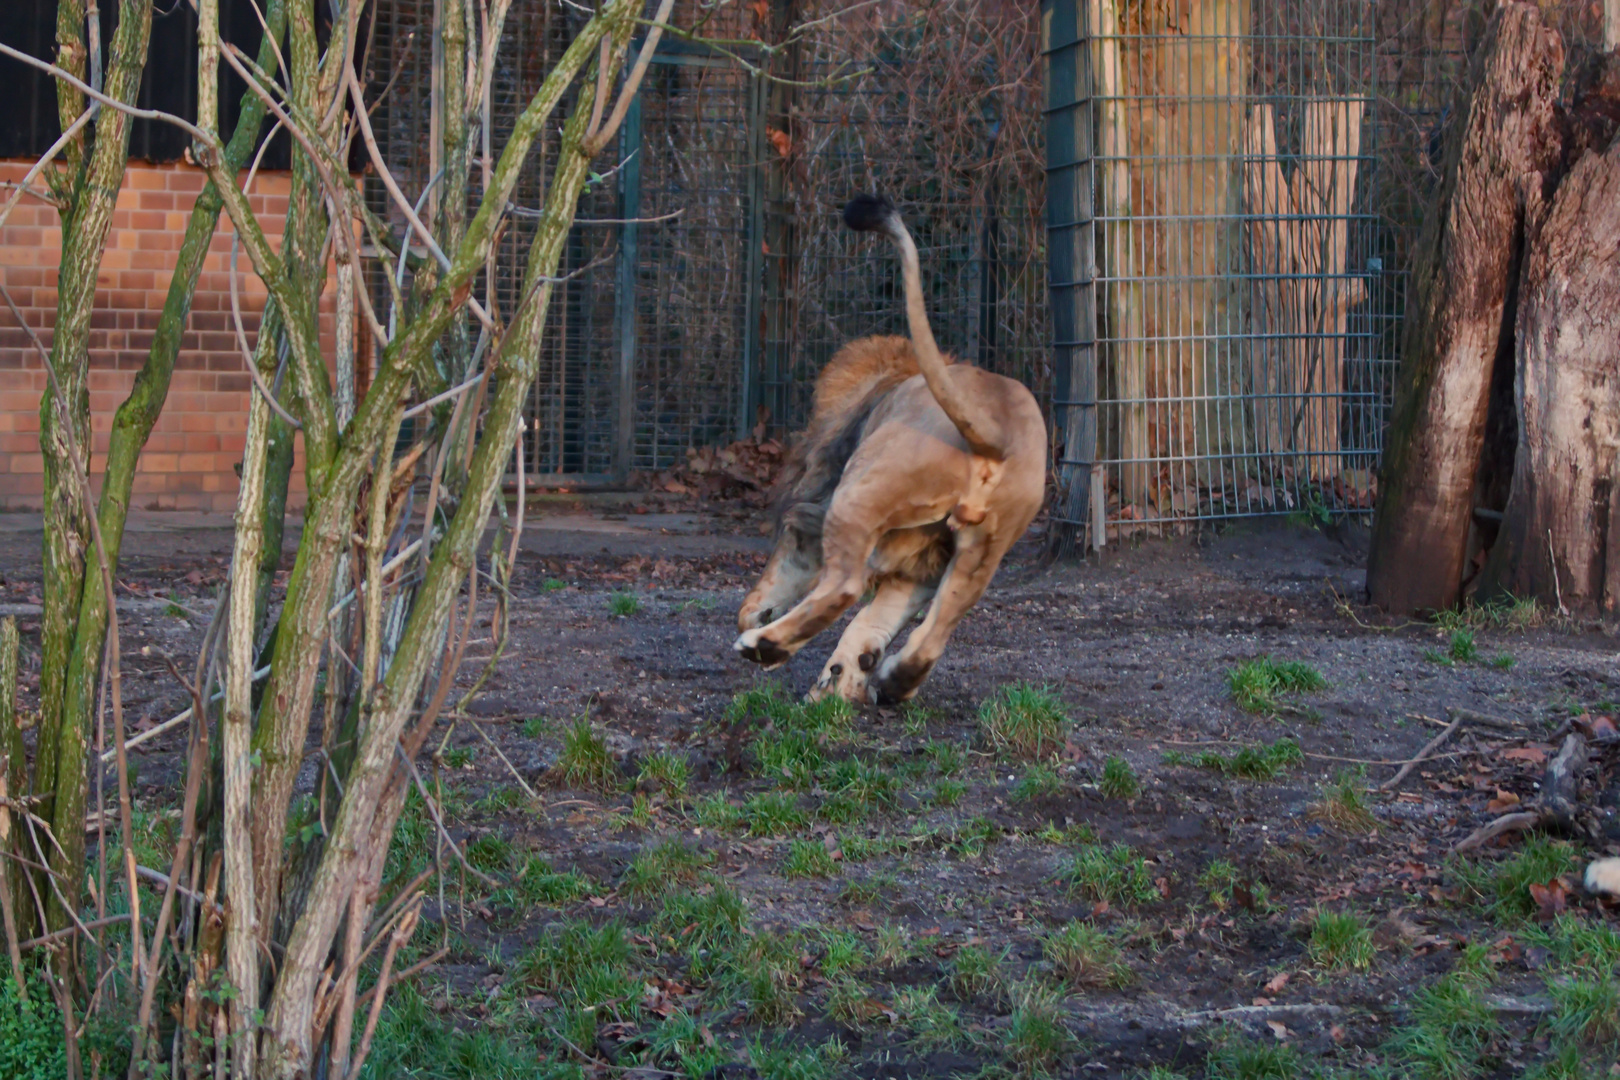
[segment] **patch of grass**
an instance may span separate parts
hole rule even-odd
[[[1509,653],[1503,652],[1494,656],[1490,662],[1493,667],[1505,671],[1510,670],[1515,666],[1516,662],[1515,658]]]
[[[834,1075],[832,1062],[824,1047],[792,1047],[780,1039],[768,1046],[760,1034],[750,1042],[748,1050],[749,1061],[760,1080],[829,1080]],[[721,1075],[720,1070],[715,1070],[713,1075]]]
[[[1048,988],[1032,981],[1013,987],[1010,996],[1014,1005],[1004,1035],[1004,1053],[1019,1075],[1030,1077],[1042,1077],[1050,1074],[1075,1047],[1075,1039],[1065,1024],[1059,996]]]
[[[982,816],[978,816],[956,826],[945,834],[945,842],[947,849],[964,858],[978,858],[988,845],[1000,835],[1000,829],[995,823]]]
[[[835,799],[845,799],[864,809],[891,809],[898,801],[900,790],[899,780],[894,773],[856,757],[849,757],[834,764],[823,776],[823,784],[833,795]]]
[[[579,717],[564,735],[563,745],[555,771],[565,787],[612,792],[620,786],[620,777],[612,756],[603,738],[592,726],[587,717]]]
[[[1297,661],[1278,661],[1266,655],[1253,660],[1245,662],[1227,672],[1228,689],[1235,703],[1244,710],[1255,714],[1268,715],[1278,712],[1283,706],[1279,695],[1317,691],[1326,687],[1326,679],[1310,665]]]
[[[554,727],[551,718],[543,716],[532,716],[523,720],[520,729],[522,735],[527,738],[536,739],[549,735]]]
[[[728,707],[724,720],[725,725],[750,723],[779,732],[803,732],[836,740],[848,735],[854,717],[854,708],[841,698],[831,696],[808,704],[791,699],[777,684],[768,683],[737,694]]]
[[[554,995],[569,993],[577,996],[594,982],[594,975],[604,970],[621,978],[627,975],[630,945],[622,925],[615,921],[597,927],[583,920],[573,920],[550,929],[540,937],[536,945],[519,957],[511,971],[525,986]]]
[[[522,1028],[485,1026],[463,1031],[435,1013],[414,986],[408,983],[391,987],[366,1062],[359,1075],[364,1080],[398,1080],[403,1077],[426,1080],[562,1080],[549,1047]],[[101,1059],[103,1075],[115,1075],[106,1058]]]
[[[1433,648],[1425,648],[1421,654],[1422,658],[1426,661],[1448,667],[1453,666],[1453,662],[1450,656],[1445,652],[1441,650]]]
[[[826,878],[836,873],[836,864],[824,845],[820,842],[795,839],[790,842],[788,853],[784,860],[782,873],[785,878]]]
[[[1062,876],[1071,891],[1095,902],[1105,902],[1113,906],[1125,906],[1150,902],[1161,898],[1143,859],[1127,845],[1119,843],[1106,847],[1099,843],[1082,845],[1069,861]]]
[[[928,723],[941,721],[945,716],[940,709],[920,703],[913,699],[902,703],[901,712],[904,731],[908,736],[917,737],[925,734]]]
[[[188,618],[188,613],[184,609],[174,602],[170,601],[166,606],[164,614],[169,617],[184,619]]]
[[[1507,921],[1519,921],[1538,914],[1539,907],[1529,891],[1530,884],[1543,885],[1576,869],[1577,859],[1571,844],[1531,833],[1518,852],[1510,858],[1493,864],[1457,860],[1452,863],[1452,869],[1465,893],[1497,919]]]
[[[1460,1080],[1480,1074],[1490,1048],[1500,1032],[1500,1023],[1482,995],[1488,981],[1478,973],[1478,958],[1465,955],[1456,968],[1431,986],[1420,988],[1411,996],[1407,1027],[1395,1034],[1386,1047],[1396,1060],[1404,1065],[1408,1075],[1426,1080]]]
[[[797,1001],[797,990],[802,981],[796,936],[771,934],[745,937],[721,959],[718,981],[721,990],[729,999],[743,1004],[750,1019],[763,1024],[780,1024],[796,1019],[802,1012]]]
[[[1297,1051],[1285,1044],[1255,1042],[1240,1036],[1228,1035],[1211,1048],[1206,1058],[1205,1073],[1207,1080],[1296,1080],[1304,1075],[1303,1064]]]
[[[676,1010],[647,1035],[649,1061],[677,1066],[692,1080],[716,1073],[730,1058],[730,1049],[715,1041],[697,1020],[684,1010]]]
[[[966,791],[966,785],[960,781],[943,777],[934,786],[930,799],[934,806],[947,807],[953,806],[960,802]]]
[[[1043,758],[1062,749],[1069,725],[1061,700],[1048,688],[1028,683],[1019,683],[1004,687],[980,706],[979,727],[989,745],[1004,755],[1027,759]]]
[[[963,749],[958,743],[942,740],[932,740],[925,746],[925,750],[935,770],[943,777],[953,777],[962,769],[964,761]]]
[[[822,974],[830,979],[865,967],[871,960],[870,951],[860,937],[848,931],[823,929],[820,936],[824,948],[820,963]]]
[[[494,833],[487,833],[466,844],[464,851],[468,863],[477,868],[489,872],[505,871],[511,864],[513,853],[512,845],[503,837]]]
[[[742,816],[746,821],[749,835],[755,837],[778,836],[808,825],[808,816],[793,795],[779,792],[764,792],[750,796],[742,810]]]
[[[1322,798],[1310,807],[1309,815],[1341,833],[1367,833],[1377,826],[1377,822],[1367,801],[1365,772],[1362,767],[1340,771],[1335,781],[1324,790]]]
[[[1029,767],[1015,785],[1012,792],[1012,798],[1016,801],[1024,801],[1053,795],[1059,792],[1062,786],[1060,778],[1055,770],[1045,764],[1036,764]]]
[[[726,830],[738,827],[742,820],[742,810],[731,803],[724,791],[697,799],[691,807],[691,817],[699,826],[715,830]]]
[[[472,806],[476,812],[486,815],[493,815],[517,809],[525,805],[528,801],[527,795],[520,788],[509,785],[500,785],[492,788]]]
[[[913,953],[912,944],[903,926],[890,923],[878,927],[874,952],[874,962],[885,968],[893,969],[902,965],[909,961]]]
[[[532,903],[560,904],[588,895],[593,891],[592,881],[576,871],[557,873],[545,859],[539,856],[529,856],[518,878],[518,887],[525,899]]]
[[[1580,973],[1569,974],[1549,981],[1548,990],[1556,1008],[1549,1025],[1556,1036],[1565,1041],[1578,1040],[1593,1045],[1612,1045],[1620,1040],[1620,978],[1612,968],[1605,976]]]
[[[642,602],[634,593],[626,591],[612,593],[609,599],[609,611],[615,617],[628,617],[638,614],[642,609]]]
[[[1525,1080],[1596,1080],[1598,1073],[1596,1067],[1590,1067],[1579,1047],[1569,1042],[1556,1048],[1551,1055],[1524,1073]]]
[[[642,758],[638,774],[637,785],[643,787],[657,787],[673,797],[681,797],[687,792],[689,781],[689,769],[685,758],[669,750],[661,750]]]
[[[845,974],[830,979],[825,1008],[826,1014],[838,1021],[858,1027],[872,1016],[873,1011],[872,1002],[873,996],[870,988],[852,976]]]
[[[1097,986],[1120,988],[1134,982],[1134,973],[1125,961],[1120,946],[1110,935],[1091,924],[1072,921],[1045,937],[1042,943],[1044,957],[1067,984],[1074,987]]]
[[[666,894],[661,911],[653,922],[653,929],[672,939],[687,955],[695,958],[734,946],[747,934],[749,920],[746,904],[738,894],[722,883],[717,883],[706,891],[681,891]],[[699,969],[707,970],[706,964]]]
[[[1205,890],[1210,901],[1217,909],[1225,911],[1231,903],[1236,888],[1242,879],[1236,866],[1226,859],[1217,858],[1211,861],[1198,878],[1198,884]]]
[[[809,790],[814,784],[818,773],[824,768],[826,761],[821,742],[814,733],[800,729],[770,732],[761,736],[754,745],[760,773],[781,787],[790,790]]]
[[[1179,751],[1167,751],[1164,755],[1165,764],[1184,765],[1212,769],[1227,777],[1251,780],[1271,780],[1286,767],[1301,764],[1304,759],[1298,744],[1291,739],[1283,738],[1267,747],[1244,747],[1229,755],[1212,750],[1205,750],[1190,754]]]
[[[447,767],[455,769],[463,769],[470,766],[476,755],[476,748],[469,746],[455,747],[447,749],[444,755],[444,761]]]
[[[911,1033],[913,1045],[923,1052],[958,1049],[968,1042],[968,1035],[964,1028],[958,1011],[954,1006],[938,1000],[936,987],[932,986],[903,987],[896,992],[894,1007],[900,1021]]]
[[[560,591],[568,587],[565,581],[555,578],[547,578],[541,585],[542,592],[548,593]]]
[[[1466,663],[1475,661],[1479,655],[1473,631],[1465,628],[1458,628],[1450,632],[1447,652],[1450,659],[1456,663]]]
[[[958,949],[952,960],[949,973],[949,984],[953,992],[959,1000],[970,1002],[982,996],[992,997],[1001,989],[1000,958],[984,947],[977,945],[965,945]]]
[[[1377,952],[1370,930],[1359,917],[1351,913],[1320,910],[1312,921],[1307,949],[1309,957],[1316,966],[1330,970],[1362,970],[1370,968]]]
[[[713,854],[686,844],[677,837],[670,837],[642,848],[620,880],[619,890],[626,895],[640,898],[660,896],[675,886],[689,886],[699,881],[705,868],[713,862]]]
[[[1435,624],[1441,629],[1449,632],[1459,629],[1479,630],[1484,629],[1504,629],[1522,631],[1542,625],[1547,619],[1536,598],[1517,598],[1510,595],[1482,604],[1469,599],[1460,610],[1449,610],[1437,612],[1434,617]]]
[[[1140,782],[1128,762],[1121,757],[1114,756],[1108,758],[1105,762],[1098,789],[1107,797],[1120,800],[1129,800],[1135,798],[1141,790]]]

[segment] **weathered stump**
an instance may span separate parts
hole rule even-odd
[[[1546,204],[1537,190],[1528,197],[1527,256],[1518,310],[1516,360],[1517,433],[1511,490],[1498,536],[1476,586],[1480,595],[1505,592],[1548,600],[1578,611],[1620,611],[1620,140],[1603,151],[1586,150]]]
[[[1371,601],[1389,610],[1407,612],[1448,608],[1458,600],[1462,582],[1493,367],[1511,355],[1514,295],[1523,236],[1526,179],[1556,175],[1561,151],[1556,103],[1564,64],[1563,43],[1531,4],[1509,0],[1494,11],[1474,63],[1465,123],[1449,137],[1440,201],[1419,246],[1415,290],[1384,459],[1367,577]]]

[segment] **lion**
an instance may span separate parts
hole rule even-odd
[[[917,249],[896,208],[881,196],[857,196],[843,211],[851,229],[886,233],[900,250],[910,338],[878,335],[849,343],[835,355],[816,381],[812,417],[777,488],[777,542],[760,579],[741,605],[735,652],[769,669],[782,665],[871,588],[872,601],[851,621],[809,695],[813,699],[834,693],[854,703],[894,704],[911,698],[939,660],[954,629],[988,587],[1003,557],[1033,521],[1043,502],[1047,453],[1046,423],[1034,396],[1022,383],[942,356],[932,334],[923,302]],[[889,651],[894,638],[925,607],[928,612],[898,651]]]

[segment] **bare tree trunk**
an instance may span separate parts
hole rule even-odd
[[[1492,371],[1511,345],[1512,306],[1523,233],[1525,186],[1554,176],[1560,156],[1556,104],[1564,61],[1562,42],[1532,4],[1510,0],[1495,10],[1474,64],[1466,123],[1449,141],[1440,202],[1418,253],[1415,303],[1408,326],[1383,465],[1368,572],[1371,601],[1393,612],[1447,609],[1457,601],[1462,584],[1477,470],[1481,455]]]
[[[1616,378],[1616,358],[1620,356],[1620,144],[1619,140],[1604,154],[1586,153],[1559,186],[1548,206],[1537,189],[1528,193],[1527,261],[1520,291],[1516,359],[1518,433],[1511,490],[1501,529],[1479,580],[1482,594],[1505,591],[1587,611],[1620,609],[1620,378]]]

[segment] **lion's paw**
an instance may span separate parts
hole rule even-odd
[[[790,658],[792,653],[764,635],[763,628],[756,628],[745,632],[739,636],[734,644],[734,650],[745,659],[763,666],[767,671],[780,666]]]

